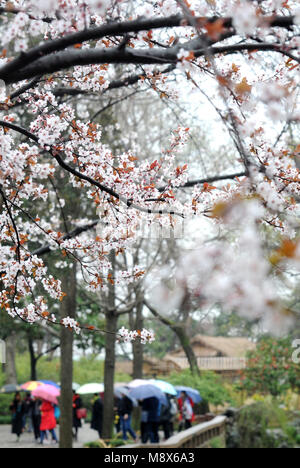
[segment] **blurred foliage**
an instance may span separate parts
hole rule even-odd
[[[224,440],[221,439],[223,438],[217,437],[212,439],[209,442],[209,447],[207,448],[216,449],[226,449]]]
[[[103,382],[104,372],[104,361],[97,359],[98,356],[91,356],[87,357],[83,357],[74,361],[74,371],[73,380],[81,385],[92,382]],[[39,380],[51,380],[58,383],[60,379],[60,361],[58,357],[51,360],[44,357],[38,362],[37,371]],[[23,383],[29,380],[30,374],[30,361],[28,352],[20,355],[18,354],[16,358],[16,364],[18,380],[18,383]],[[116,381],[121,382],[128,382],[133,379],[127,374],[116,374]],[[0,370],[0,382],[2,386],[4,383],[4,374],[2,370]]]
[[[212,372],[201,372],[201,376],[193,375],[190,370],[186,370],[178,373],[172,373],[166,380],[174,385],[182,385],[193,388],[198,390],[203,400],[215,406],[222,406],[227,403],[228,403],[234,406],[235,402],[228,388],[222,381],[222,380],[219,376]],[[165,379],[162,377],[163,381]]]
[[[274,404],[270,404],[259,402],[252,405],[242,408],[239,413],[236,425],[237,440],[235,448],[278,448],[283,445],[287,447],[293,447],[297,442],[297,429],[292,426],[292,416],[286,411]]]
[[[290,388],[299,393],[300,387],[300,366],[292,361],[292,357],[294,350],[292,347],[292,340],[289,338],[276,339],[268,337],[264,337],[257,345],[256,349],[248,353],[248,363],[247,367],[241,374],[239,389],[247,391],[250,394],[259,393],[270,394],[274,397],[279,397],[285,395]]]

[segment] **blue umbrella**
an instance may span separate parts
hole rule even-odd
[[[151,384],[158,387],[162,392],[173,396],[177,396],[177,391],[173,385],[167,382],[160,380],[151,379],[149,382]]]
[[[58,389],[60,389],[60,386],[56,383],[52,381],[44,380],[42,380],[38,381],[44,384],[52,386]]]
[[[137,400],[144,400],[150,398],[157,398],[163,405],[167,405],[167,399],[164,393],[157,387],[151,384],[147,384],[134,388],[129,391],[129,395]]]
[[[130,395],[130,393],[129,389],[124,386],[115,386],[114,390],[114,394],[117,398],[121,399],[124,395],[131,400],[134,406],[137,407],[138,407],[138,403],[136,399]]]
[[[181,392],[185,392],[188,396],[188,397],[192,399],[195,404],[200,403],[202,400],[202,398],[199,392],[195,389],[189,387],[181,386],[176,386],[177,394],[178,398],[179,397]]]

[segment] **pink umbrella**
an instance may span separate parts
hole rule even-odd
[[[56,405],[58,405],[57,397],[60,396],[60,390],[50,385],[44,384],[32,391],[32,395],[37,398],[39,398],[50,402]]]

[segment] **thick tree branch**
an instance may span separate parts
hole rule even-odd
[[[188,26],[186,17],[180,16],[170,16],[172,17],[161,18],[141,19],[119,23],[112,23],[71,34],[55,40],[45,42],[22,54],[5,65],[0,70],[0,78],[9,84],[10,75],[17,72],[43,57],[50,54],[60,52],[73,45],[93,40],[99,40],[105,37],[115,36],[115,37],[130,33],[137,33],[141,31],[145,31],[163,28],[184,27]],[[290,29],[294,23],[294,17],[268,17],[264,18],[265,22],[272,27],[280,27]],[[193,21],[199,21],[203,26],[208,23],[213,23],[221,18],[215,17],[213,18],[194,18]],[[232,18],[223,18],[224,27],[228,29],[232,28]],[[211,41],[204,35],[203,41],[209,44]]]
[[[199,41],[190,41],[185,44],[167,49],[162,49],[158,48],[148,49],[120,50],[119,48],[78,50],[69,50],[45,57],[35,62],[34,64],[8,76],[4,75],[0,69],[0,76],[7,84],[14,83],[41,75],[50,74],[76,66],[85,66],[95,64],[116,64],[155,65],[170,64],[174,66],[179,62],[178,55],[180,48],[193,51],[196,59],[202,56],[214,56],[220,54],[224,54],[228,55],[246,51],[251,52],[275,52],[287,56],[300,63],[300,58],[293,56],[287,51],[285,46],[275,43],[244,43],[240,44],[215,47],[204,47]],[[192,48],[198,45],[199,48]]]

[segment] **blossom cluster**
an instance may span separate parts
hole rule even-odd
[[[143,329],[140,331],[130,331],[124,327],[122,327],[118,332],[118,338],[119,342],[122,341],[126,343],[130,343],[138,339],[140,339],[140,340],[142,344],[153,343],[155,340],[155,336],[153,331],[151,330]]]

